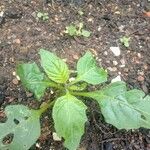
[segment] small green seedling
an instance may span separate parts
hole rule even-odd
[[[43,20],[43,21],[47,21],[49,18],[48,13],[46,13],[38,12],[37,14],[37,18]]]
[[[0,123],[0,149],[3,150],[9,149],[10,150],[28,150],[37,140],[40,136],[41,132],[40,117],[43,116],[42,114],[52,109],[52,116],[54,123],[54,127],[56,131],[58,136],[63,138],[64,142],[64,146],[70,150],[75,150],[78,148],[82,135],[84,134],[85,124],[88,120],[86,112],[87,108],[85,99],[88,100],[94,101],[98,104],[102,114],[106,122],[114,126],[119,129],[137,129],[141,127],[150,128],[150,96],[146,96],[143,91],[135,89],[131,90],[127,90],[126,84],[122,81],[108,84],[109,85],[104,86],[104,84],[107,80],[107,72],[101,67],[97,66],[95,60],[90,52],[86,52],[86,54],[78,60],[77,65],[77,74],[74,81],[69,82],[69,80],[71,73],[66,63],[58,57],[52,53],[43,49],[41,49],[39,53],[41,58],[41,65],[45,73],[46,74],[42,73],[36,63],[19,64],[17,67],[17,72],[25,88],[30,91],[33,92],[38,101],[41,102],[41,99],[44,95],[46,88],[52,88],[55,94],[54,98],[49,100],[43,104],[41,104],[40,108],[35,110],[23,105],[10,105],[5,108],[5,112],[7,119],[5,123]],[[88,91],[87,85],[91,86],[99,84],[103,84],[99,90],[93,91]],[[8,135],[12,134],[12,140],[6,143],[4,141]]]
[[[124,37],[120,38],[120,41],[124,46],[128,48],[129,46],[130,37],[122,36]]]
[[[87,37],[88,38],[91,34],[91,32],[84,29],[82,28],[84,27],[83,23],[79,23],[79,25],[70,25],[66,27],[65,33],[69,34],[69,35],[74,37],[75,36],[80,36]]]
[[[81,10],[79,10],[78,13],[81,17],[82,16],[84,15],[84,12]]]

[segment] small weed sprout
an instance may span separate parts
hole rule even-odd
[[[37,19],[42,19],[40,20],[47,21],[49,18],[48,13],[38,12],[37,15]]]
[[[79,10],[78,13],[81,17],[82,16],[84,15],[84,12],[81,10]]]
[[[127,49],[129,46],[130,37],[124,36],[121,38],[120,37],[120,41]]]
[[[65,33],[73,37],[78,36],[82,36],[88,38],[91,34],[91,32],[87,30],[86,30],[83,28],[84,26],[82,22],[81,21],[78,25],[74,25],[72,24],[66,27]]]

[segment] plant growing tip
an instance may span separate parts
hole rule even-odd
[[[40,101],[44,95],[46,88],[53,88],[59,90],[60,95],[56,95],[54,100],[50,100],[46,103],[43,103],[38,110],[34,110],[22,105],[14,105],[5,107],[5,112],[8,120],[4,123],[0,123],[0,149],[19,150],[28,150],[36,141],[39,137],[41,133],[41,128],[39,119],[43,113],[47,111],[51,108],[52,110],[52,115],[54,123],[54,126],[58,136],[64,138],[64,146],[70,150],[75,150],[78,148],[81,138],[84,133],[85,124],[87,119],[86,111],[87,107],[82,100],[82,98],[89,98],[96,101],[98,103],[103,116],[104,116],[106,122],[113,125],[119,129],[136,129],[142,127],[146,128],[150,128],[150,96],[145,96],[144,92],[139,90],[134,89],[128,91],[124,82],[117,82],[109,84],[100,90],[94,91],[88,91],[87,86],[100,84],[107,82],[107,72],[101,67],[97,66],[94,58],[90,52],[86,52],[86,54],[78,60],[77,65],[77,74],[74,81],[69,82],[69,77],[71,74],[68,68],[67,64],[54,54],[46,50],[41,49],[39,53],[41,58],[41,65],[45,73],[45,74],[41,72],[39,68],[35,63],[27,64],[21,64],[17,66],[17,73],[26,89],[34,93],[35,97]],[[3,141],[9,134],[13,135],[11,140],[9,144],[5,144]],[[82,27],[82,24],[79,25]]]

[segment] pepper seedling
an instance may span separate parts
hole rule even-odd
[[[27,106],[21,105],[11,105],[6,107],[5,111],[7,118],[6,123],[0,123],[0,149],[5,150],[7,149],[12,150],[28,150],[36,141],[40,137],[41,131],[41,126],[39,120],[42,114],[52,109],[52,116],[54,123],[54,127],[58,136],[64,138],[64,146],[70,150],[76,150],[80,143],[81,138],[84,133],[85,123],[88,121],[86,113],[87,108],[86,103],[83,99],[89,100],[93,100],[98,103],[102,114],[106,122],[114,126],[119,129],[137,129],[141,127],[150,128],[150,96],[146,96],[143,91],[135,89],[131,90],[127,90],[125,82],[122,81],[109,84],[105,86],[103,85],[100,90],[92,91],[87,91],[87,85],[93,85],[102,84],[107,81],[107,71],[100,67],[96,65],[96,62],[91,52],[87,51],[85,55],[78,60],[77,65],[77,74],[75,80],[69,82],[69,78],[71,74],[66,63],[51,52],[41,49],[39,53],[41,58],[41,65],[45,73],[42,73],[36,63],[19,64],[17,67],[17,74],[20,78],[25,88],[33,93],[39,102],[44,95],[46,88],[51,88],[59,90],[61,92],[55,92],[61,94],[55,99],[51,99],[46,103],[36,110],[28,108]],[[4,140],[10,134],[12,135],[12,139],[9,143],[5,143]]]

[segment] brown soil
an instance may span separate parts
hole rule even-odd
[[[14,74],[16,66],[19,62],[30,62],[34,61],[39,62],[38,52],[40,48],[45,48],[55,53],[62,58],[67,60],[71,69],[75,69],[75,65],[79,57],[88,50],[89,50],[96,56],[97,62],[105,68],[108,69],[110,80],[114,78],[118,75],[128,84],[129,88],[135,88],[142,89],[147,95],[150,91],[150,18],[144,15],[144,11],[150,11],[150,3],[146,0],[131,0],[88,0],[85,2],[76,0],[76,5],[71,5],[66,1],[60,1],[47,3],[47,1],[37,0],[0,0],[0,12],[4,12],[4,15],[0,16],[0,106],[0,117],[3,116],[3,110],[6,105],[19,103],[27,105],[31,107],[36,107],[40,106],[34,101],[34,98],[31,93],[26,92],[22,86],[15,78]],[[80,146],[80,150],[146,150],[150,150],[150,131],[145,129],[141,129],[133,131],[119,131],[115,128],[105,123],[95,103],[89,102],[89,106],[88,114],[89,120],[86,126],[86,132],[82,139]],[[42,120],[42,134],[37,142],[39,146],[36,144],[30,149],[33,150],[37,149],[48,150],[62,150],[64,149],[61,142],[53,141],[52,134],[54,130],[53,127],[52,119],[49,118],[50,114],[46,114]],[[74,23],[83,22],[86,29],[92,32],[92,35],[88,38],[72,38],[64,34],[65,27],[73,22]],[[130,36],[130,44],[129,48],[125,48],[120,42],[119,38],[125,35]],[[48,12],[49,16],[49,20],[45,21],[35,19],[38,11],[44,12]],[[109,49],[114,46],[119,46],[121,50],[121,55],[117,57]],[[78,14],[79,9],[85,13],[82,16]],[[115,60],[117,64],[113,63]]]

